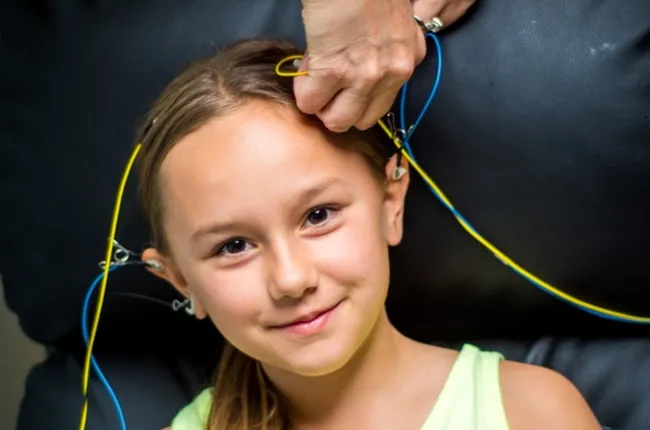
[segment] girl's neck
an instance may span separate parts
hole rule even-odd
[[[334,373],[318,377],[305,377],[274,368],[265,368],[268,377],[290,405],[293,421],[297,423],[325,424],[326,421],[342,419],[349,414],[353,414],[362,404],[367,408],[370,402],[381,399],[382,393],[394,393],[394,388],[398,385],[402,375],[408,372],[408,357],[414,343],[402,335],[393,327],[384,310],[367,341],[343,367]]]

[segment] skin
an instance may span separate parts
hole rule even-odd
[[[425,38],[413,15],[425,20],[437,17],[443,21],[445,28],[455,23],[474,4],[474,0],[302,0],[302,14],[307,44],[307,54],[300,71],[308,71],[308,75],[298,77],[293,81],[298,106],[304,113],[317,115],[331,131],[344,131],[353,126],[363,130],[372,126],[390,109],[403,83],[410,78],[415,68],[423,59],[426,52]]]
[[[148,248],[142,257],[162,259],[166,270],[157,273],[175,286],[185,296],[194,298],[197,318],[210,317],[225,338],[242,351],[260,361],[269,378],[290,402],[297,429],[371,428],[376,429],[419,429],[434,405],[458,352],[412,341],[400,334],[390,322],[384,309],[389,277],[388,249],[401,241],[404,203],[409,181],[408,173],[398,180],[377,181],[360,155],[331,144],[323,133],[293,110],[262,102],[251,102],[236,111],[212,121],[181,140],[168,154],[161,168],[165,230],[171,250],[170,256]],[[503,401],[511,429],[540,430],[595,430],[601,428],[573,384],[551,370],[505,361],[500,372]],[[311,310],[329,307],[340,302],[324,331],[303,338],[273,327]],[[387,178],[395,170],[394,158],[386,166]],[[210,233],[210,225],[230,225]]]

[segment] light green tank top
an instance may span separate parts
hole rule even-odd
[[[502,401],[499,379],[499,369],[502,356],[495,352],[482,351],[472,345],[466,344],[462,349],[455,362],[436,403],[420,430],[508,430],[508,425]],[[211,404],[211,389],[206,389],[178,414],[172,422],[171,430],[205,430]]]

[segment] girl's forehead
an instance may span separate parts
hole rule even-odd
[[[189,175],[189,179],[197,179],[198,173],[234,179],[243,174],[262,174],[268,171],[289,169],[303,171],[306,175],[314,170],[332,169],[338,172],[355,158],[355,153],[332,143],[321,129],[313,125],[302,116],[291,109],[267,103],[258,102],[248,104],[224,116],[215,118],[179,141],[167,156],[162,165],[163,175],[176,177]]]

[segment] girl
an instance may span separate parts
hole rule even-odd
[[[291,79],[274,74],[276,63],[299,50],[283,42],[248,40],[191,65],[172,82],[157,101],[141,132],[140,183],[144,206],[152,227],[153,247],[143,252],[143,260],[159,260],[161,269],[156,272],[190,300],[189,310],[199,319],[209,317],[227,341],[215,385],[207,389],[173,419],[171,430],[399,429],[452,430],[597,430],[599,425],[583,398],[566,379],[547,369],[502,360],[497,353],[481,351],[469,344],[459,352],[415,342],[403,336],[391,323],[384,309],[389,280],[388,246],[396,246],[402,238],[404,202],[409,182],[408,165],[390,154],[386,138],[378,139],[374,130],[331,133],[316,118],[303,115],[295,106]]]

